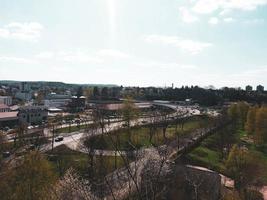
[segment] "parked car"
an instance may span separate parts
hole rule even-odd
[[[36,148],[34,144],[30,144],[28,148],[28,150],[35,150],[35,148]]]
[[[55,138],[55,142],[60,142],[64,140],[64,137],[63,136],[59,136]]]
[[[7,158],[12,154],[8,151],[6,151],[2,153],[3,158]]]
[[[9,131],[9,127],[6,127],[2,129],[5,131]]]

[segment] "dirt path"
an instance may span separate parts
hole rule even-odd
[[[267,186],[264,186],[260,191],[263,195],[264,196],[264,200],[267,200]]]

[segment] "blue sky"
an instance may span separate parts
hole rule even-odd
[[[128,86],[167,86],[173,83],[177,86],[186,85],[214,86],[219,87],[225,86],[242,87],[248,84],[255,86],[259,84],[267,86],[267,0],[125,0],[47,0],[43,1],[31,0],[0,0],[0,79],[19,80],[34,80],[61,81],[75,83],[110,83]]]

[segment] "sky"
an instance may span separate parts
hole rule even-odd
[[[225,86],[232,87],[243,87],[249,84],[255,87],[258,83],[267,87],[267,0],[44,0],[0,0],[0,80],[54,81],[61,81],[69,83],[91,83],[114,84],[128,86],[169,86],[173,83],[177,87],[184,85],[196,85],[203,86],[213,85],[218,88]]]

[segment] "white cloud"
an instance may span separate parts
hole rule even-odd
[[[197,69],[197,66],[193,65],[182,64],[180,63],[176,63],[170,62],[172,63],[167,63],[151,61],[150,62],[136,63],[137,66],[144,67],[160,69],[171,69],[190,70]]]
[[[222,11],[229,10],[227,11],[234,10],[238,10],[249,11],[257,9],[257,7],[262,6],[267,4],[267,0],[197,0],[193,7],[193,11],[200,14],[210,14],[218,10],[224,10]]]
[[[48,52],[42,52],[36,55],[36,58],[41,59],[50,59],[54,57],[55,55],[55,53],[54,52],[50,52],[46,51]]]
[[[1,29],[0,27],[0,37],[3,38],[8,38],[9,36],[9,31],[5,29]]]
[[[183,22],[188,23],[192,23],[198,21],[198,18],[191,13],[188,9],[184,7],[180,7],[179,9],[181,16],[181,17],[183,21]]]
[[[0,62],[8,63],[12,62],[10,63],[23,64],[34,64],[37,62],[35,61],[30,59],[18,57],[8,56],[0,56]]]
[[[216,25],[219,23],[219,19],[215,17],[211,17],[208,22],[209,24]]]
[[[156,43],[166,45],[170,45],[176,47],[177,47],[182,50],[188,52],[192,54],[197,54],[204,50],[205,49],[212,46],[212,44],[210,43],[195,41],[174,36],[155,35],[149,35],[144,38],[146,42],[151,43]]]
[[[126,59],[131,57],[130,55],[121,51],[113,49],[103,49],[98,51],[97,51],[96,55],[102,57],[118,58],[119,59]]]
[[[257,19],[248,19],[243,22],[246,24],[253,24],[251,25],[256,24],[262,24],[266,21],[264,19],[260,19],[256,18]]]
[[[259,67],[255,67],[254,69],[250,70],[249,69],[242,72],[237,73],[228,75],[230,78],[228,79],[233,80],[237,80],[240,82],[238,83],[248,84],[248,81],[252,82],[250,83],[260,84],[259,81],[264,81],[266,76],[267,76],[267,66],[263,66]]]
[[[230,12],[231,14],[231,10],[227,9],[222,10],[219,14],[221,16],[225,16],[229,14]]]
[[[231,23],[235,21],[236,20],[230,17],[227,18],[224,18],[223,21],[227,23]]]
[[[213,12],[218,9],[220,5],[219,2],[220,1],[214,0],[198,0],[195,4],[192,10],[197,13],[202,14],[209,14]]]
[[[73,51],[74,50],[68,51],[45,51],[35,55],[35,58],[39,59],[46,60],[52,59],[56,61],[61,61],[75,63],[73,62],[86,63],[92,63],[97,64],[102,63],[111,59],[117,59],[119,60],[131,58],[132,56],[128,54],[118,50],[112,49],[102,49],[95,52],[81,51],[83,50]]]
[[[10,39],[14,39],[32,41],[36,41],[41,37],[41,33],[44,28],[41,24],[36,22],[22,23],[17,22],[13,22],[6,25],[2,28],[0,28],[0,38]]]
[[[62,52],[58,53],[58,54],[57,58],[62,61],[74,63],[78,62],[81,63],[102,63],[103,61],[102,59],[95,57],[88,53],[80,51],[76,51],[78,52]]]

